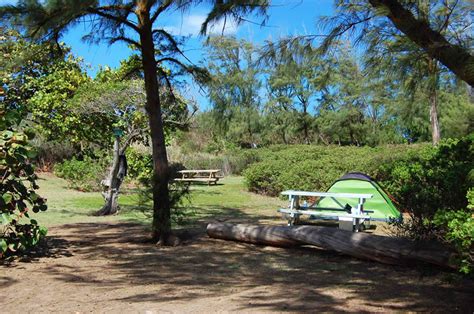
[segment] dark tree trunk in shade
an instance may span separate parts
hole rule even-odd
[[[168,186],[169,176],[169,169],[165,142],[165,138],[162,119],[162,114],[159,90],[159,82],[157,76],[157,65],[155,57],[155,48],[153,40],[152,27],[149,9],[146,5],[141,5],[136,11],[139,21],[141,52],[145,83],[146,99],[146,108],[149,120],[152,144],[153,174],[153,185],[152,189],[153,199],[153,213],[152,232],[153,239],[161,244],[167,244],[171,231],[169,190]]]

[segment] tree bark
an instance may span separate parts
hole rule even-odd
[[[105,183],[107,187],[107,191],[103,193],[105,199],[105,203],[101,210],[96,214],[101,216],[104,215],[111,215],[117,213],[119,209],[118,202],[118,196],[120,188],[122,181],[118,176],[119,169],[120,163],[120,142],[118,137],[116,137],[114,142],[113,159],[112,165]]]
[[[152,32],[152,22],[150,19],[150,13],[147,1],[142,1],[138,7],[136,13],[138,18],[142,60],[145,81],[146,101],[146,108],[149,120],[152,144],[153,172],[153,185],[152,189],[153,197],[153,211],[152,234],[153,239],[160,244],[166,245],[171,233],[170,210],[169,190],[168,186],[169,176],[169,171],[162,117],[161,105],[159,91],[159,84],[157,76],[157,65],[155,57],[155,49]]]
[[[225,223],[212,223],[207,225],[207,232],[210,237],[227,240],[232,240],[255,244],[261,244],[280,247],[286,247],[301,246],[300,242],[290,238],[289,229],[278,226],[261,226],[237,224],[237,225]]]
[[[394,265],[407,265],[419,262],[423,262],[449,268],[456,268],[450,261],[454,255],[452,251],[436,242],[414,242],[404,239],[379,236],[362,233],[355,233],[330,227],[308,226],[298,226],[290,227],[284,226],[236,225],[221,223],[212,223],[207,226],[207,232],[210,237],[214,238],[239,241],[256,244],[288,247],[302,245],[311,245],[359,258]]]
[[[428,69],[430,77],[429,78],[429,92],[430,114],[430,120],[432,135],[432,141],[433,145],[439,144],[441,138],[439,122],[438,117],[438,78],[439,76],[437,62],[433,59],[428,60]]]
[[[441,137],[439,125],[437,104],[438,100],[436,89],[435,91],[431,91],[429,96],[430,108],[430,120],[432,132],[432,141],[433,145],[435,145],[439,144]]]
[[[369,0],[369,3],[376,9],[385,9],[381,12],[387,12],[386,16],[390,19],[394,26],[407,36],[411,40],[420,47],[426,51],[429,56],[439,61],[443,64],[459,77],[470,85],[474,87],[474,56],[470,54],[468,50],[458,45],[453,44],[447,41],[445,37],[440,33],[432,29],[426,21],[416,19],[414,15],[397,0]]]

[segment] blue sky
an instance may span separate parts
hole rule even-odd
[[[270,38],[276,38],[287,35],[296,34],[307,34],[320,32],[316,24],[317,18],[323,15],[331,15],[333,11],[332,6],[334,0],[279,0],[274,2],[269,11],[269,17],[265,27],[246,22],[238,26],[233,23],[227,23],[224,34],[233,35],[257,43]],[[119,61],[127,57],[131,52],[125,44],[118,43],[111,46],[106,44],[92,45],[82,42],[81,37],[89,30],[83,25],[78,25],[62,38],[71,47],[74,54],[83,57],[86,64],[90,65],[89,74],[94,75],[100,65],[107,65],[113,67],[118,66]],[[184,48],[193,62],[201,61],[201,42],[206,39],[198,34],[202,23],[206,15],[207,11],[205,7],[197,7],[185,13],[177,12],[164,16],[160,24],[165,27],[174,34],[186,36],[190,36]],[[210,32],[220,33],[222,29],[222,23],[217,23]],[[248,17],[248,19],[258,23],[262,21],[262,17]]]
[[[267,39],[276,39],[282,36],[321,33],[321,29],[317,26],[317,19],[321,16],[333,15],[333,0],[274,0],[268,12],[268,19],[264,27],[247,22],[237,26],[233,23],[226,23],[225,34],[234,35],[239,38],[258,43],[262,42]],[[118,66],[120,61],[126,58],[132,53],[125,44],[119,43],[109,46],[105,43],[91,45],[82,41],[81,37],[89,31],[87,26],[80,24],[70,30],[61,40],[71,47],[74,55],[82,57],[90,75],[94,76],[100,66],[109,66],[113,68]],[[208,8],[202,6],[190,9],[187,13],[173,12],[161,18],[160,25],[175,35],[189,36],[184,49],[188,57],[195,63],[199,63],[202,59],[202,42],[206,39],[198,34],[202,23],[206,15]],[[221,33],[222,29],[222,23],[218,23],[210,32]],[[206,107],[205,101],[202,95],[195,95],[202,107]],[[262,21],[262,17],[248,16],[249,20],[258,23]],[[17,1],[5,0],[0,0],[0,5],[15,3]]]

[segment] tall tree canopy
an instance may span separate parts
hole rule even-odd
[[[89,26],[90,31],[84,38],[90,41],[106,41],[111,44],[120,41],[128,43],[139,51],[145,83],[146,101],[145,108],[148,116],[152,142],[152,151],[154,171],[153,198],[153,238],[161,244],[166,244],[171,233],[170,212],[170,203],[168,183],[170,178],[162,116],[162,102],[159,91],[161,86],[170,86],[165,68],[183,70],[198,76],[200,72],[192,65],[182,60],[183,53],[177,39],[162,27],[159,22],[166,11],[180,9],[185,9],[192,5],[206,2],[211,4],[210,13],[203,26],[203,31],[216,20],[223,18],[231,18],[241,23],[240,15],[252,12],[264,12],[269,2],[262,0],[251,0],[247,1],[223,0],[204,1],[168,0],[101,1],[93,0],[80,1],[70,0],[55,1],[21,0],[14,6],[3,6],[0,10],[0,17],[22,27],[29,36],[38,39],[51,39],[57,41],[66,30],[80,22]]]
[[[336,0],[336,15],[325,20],[331,26],[329,35],[323,43],[326,47],[335,39],[348,32],[356,36],[356,41],[363,41],[367,33],[382,28],[386,31],[389,27],[395,31],[397,36],[405,36],[425,52],[429,57],[438,61],[471,86],[474,86],[474,55],[472,55],[473,41],[473,33],[469,30],[472,26],[473,20],[472,4],[467,1],[449,0],[422,0],[418,1],[400,0],[358,0],[354,1]],[[434,18],[429,18],[422,12],[432,11]],[[382,38],[384,33],[378,33]]]
[[[209,92],[209,96],[220,132],[226,140],[239,138],[238,145],[248,146],[258,142],[257,135],[259,128],[259,112],[261,99],[259,93],[261,83],[259,77],[259,72],[255,65],[255,60],[256,56],[254,47],[251,43],[231,37],[210,37],[207,43],[207,49],[208,61],[206,65],[211,75],[211,79],[207,85]]]

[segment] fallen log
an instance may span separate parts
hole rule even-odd
[[[290,229],[279,226],[243,225],[245,224],[215,223],[211,223],[207,225],[207,233],[210,237],[219,239],[239,241],[248,243],[282,247],[293,247],[302,245],[301,241],[291,239],[290,234]]]
[[[329,227],[313,226],[269,226],[221,223],[212,223],[207,225],[207,232],[210,237],[219,239],[239,241],[256,244],[286,247],[292,247],[302,245],[311,245],[359,258],[395,265],[405,265],[417,262],[423,262],[450,268],[456,268],[451,262],[454,254],[451,250],[437,242],[426,241],[414,242],[406,239],[372,235],[364,233],[356,233]]]

